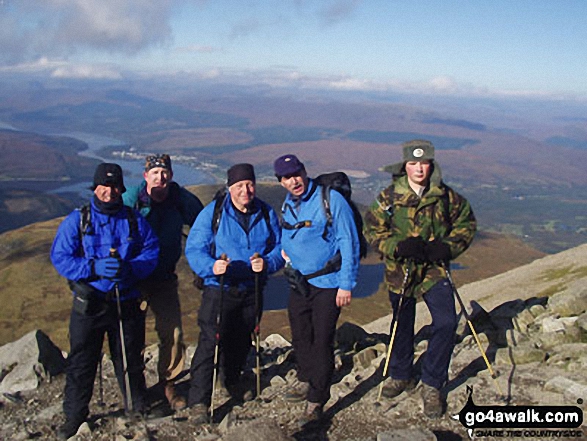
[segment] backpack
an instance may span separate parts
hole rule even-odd
[[[359,241],[360,248],[359,252],[360,258],[364,258],[367,254],[368,247],[368,243],[363,233],[363,220],[360,212],[358,208],[351,198],[352,194],[351,183],[349,177],[343,172],[333,172],[320,175],[313,180],[322,188],[322,200],[327,222],[326,223],[322,237],[326,239],[327,233],[327,229],[332,226],[333,220],[330,205],[330,189],[335,190],[343,196],[349,205],[352,211]]]

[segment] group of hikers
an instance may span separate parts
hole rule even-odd
[[[333,377],[336,324],[342,308],[349,305],[357,280],[363,235],[385,263],[385,280],[397,328],[382,395],[392,398],[415,387],[414,356],[415,303],[423,298],[432,316],[430,340],[421,371],[424,414],[435,419],[443,414],[442,386],[448,381],[448,369],[456,335],[457,318],[447,266],[471,244],[477,226],[469,202],[442,181],[440,167],[434,159],[434,146],[426,140],[412,140],[402,145],[403,161],[390,167],[392,180],[366,211],[363,226],[345,195],[318,179],[310,178],[303,163],[291,153],[274,160],[274,174],[287,192],[280,214],[256,196],[256,175],[252,164],[240,163],[228,168],[226,185],[205,208],[198,198],[175,182],[169,154],[147,155],[143,183],[127,190],[120,165],[102,162],[95,170],[91,203],[70,213],[59,226],[51,251],[51,259],[59,274],[68,280],[74,297],[69,326],[70,342],[63,407],[65,420],[56,433],[61,440],[73,436],[88,416],[95,378],[102,355],[103,338],[107,334],[111,357],[128,414],[146,416],[149,410],[143,360],[146,309],[151,308],[159,341],[158,381],[173,412],[186,409],[195,424],[209,423],[218,383],[233,399],[245,401],[254,397],[243,371],[261,320],[264,288],[269,275],[283,268],[290,286],[288,314],[298,375],[283,399],[307,402],[298,422],[300,426],[321,420]],[[185,245],[185,256],[203,291],[198,317],[199,339],[191,361],[188,397],[176,391],[176,382],[186,363],[176,267],[181,254],[184,225],[191,227]]]

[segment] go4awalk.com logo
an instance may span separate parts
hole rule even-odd
[[[578,438],[583,436],[582,431],[578,429],[583,423],[583,410],[576,406],[515,406],[511,405],[497,406],[478,406],[473,402],[472,395],[473,391],[472,387],[467,387],[468,398],[465,405],[458,415],[452,417],[458,419],[463,426],[467,428],[470,438],[476,437],[509,438],[521,438],[526,437],[538,439],[553,438]]]

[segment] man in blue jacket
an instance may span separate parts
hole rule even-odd
[[[221,371],[226,388],[236,399],[242,399],[241,374],[251,347],[251,335],[262,312],[262,298],[259,304],[261,310],[257,311],[255,297],[255,274],[259,276],[261,294],[268,275],[280,269],[284,265],[280,252],[281,233],[277,215],[270,206],[255,196],[255,175],[253,166],[249,164],[236,164],[227,171],[227,194],[218,196],[201,212],[190,232],[186,244],[186,256],[191,267],[204,281],[202,301],[198,315],[198,323],[200,330],[198,345],[191,363],[191,380],[188,401],[195,424],[208,421],[208,408],[211,404],[217,325],[217,315],[220,309],[219,347]]]
[[[173,173],[170,155],[164,154],[154,154],[146,157],[144,176],[144,182],[137,186],[129,188],[123,195],[125,205],[137,209],[147,221],[159,239],[160,252],[158,266],[139,286],[143,299],[147,300],[155,319],[155,327],[159,340],[158,376],[166,397],[172,410],[180,410],[186,407],[186,398],[176,393],[174,382],[177,376],[182,372],[185,362],[185,355],[177,277],[175,269],[182,252],[183,225],[191,227],[203,206],[197,197],[173,181]]]
[[[282,208],[282,245],[286,266],[285,272],[291,286],[288,309],[293,345],[298,366],[297,382],[286,396],[289,401],[307,400],[306,409],[298,422],[301,426],[322,418],[323,407],[330,398],[330,386],[334,368],[334,341],[337,321],[342,307],[351,304],[351,290],[355,287],[359,264],[359,241],[352,210],[343,196],[334,190],[330,190],[330,208],[332,215],[332,223],[324,234],[327,222],[321,190],[314,180],[308,178],[304,165],[295,155],[288,154],[277,158],[274,163],[275,174],[281,184],[288,192]]]
[[[69,328],[70,344],[63,408],[66,418],[65,424],[60,427],[57,434],[60,439],[67,439],[75,434],[88,415],[96,371],[100,362],[104,334],[107,333],[115,372],[125,400],[134,411],[141,413],[146,411],[145,394],[146,390],[142,354],[145,342],[145,317],[139,306],[140,296],[136,283],[150,274],[156,266],[159,252],[158,241],[148,224],[139,214],[123,205],[121,195],[125,190],[121,168],[117,164],[103,163],[96,168],[93,184],[94,197],[91,204],[73,212],[60,224],[51,250],[51,260],[58,272],[68,280],[74,296]],[[121,332],[125,338],[122,343]]]

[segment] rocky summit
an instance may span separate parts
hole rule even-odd
[[[128,419],[121,411],[123,403],[109,358],[105,354],[95,383],[90,419],[73,438],[77,440],[251,440],[270,441],[293,440],[454,440],[497,435],[500,430],[468,431],[457,417],[471,398],[477,406],[576,406],[584,412],[587,389],[587,278],[587,246],[582,246],[535,262],[484,281],[464,286],[458,290],[467,306],[467,314],[462,311],[457,340],[450,369],[450,381],[441,392],[446,404],[443,416],[432,421],[422,413],[421,385],[392,399],[378,398],[389,337],[390,316],[363,327],[343,322],[337,331],[336,372],[322,422],[304,427],[296,424],[305,404],[285,402],[284,395],[295,379],[295,354],[289,342],[277,334],[267,337],[261,344],[261,394],[250,402],[237,402],[220,386],[215,397],[214,419],[210,424],[195,425],[189,409],[173,414],[166,403],[161,386],[156,383],[157,346],[145,349],[146,374],[152,410],[145,418]],[[56,428],[63,422],[61,407],[63,395],[65,361],[61,352],[40,329],[0,348],[0,439],[53,439]],[[420,303],[416,346],[416,361],[425,357],[427,342],[426,316]],[[252,391],[256,388],[254,346],[244,381]],[[187,367],[177,389],[187,395],[189,375]],[[587,434],[586,426],[575,428],[570,435]],[[526,437],[542,438],[537,432],[527,432]],[[479,348],[479,343],[488,357],[486,362]],[[189,347],[188,360],[195,348]]]

